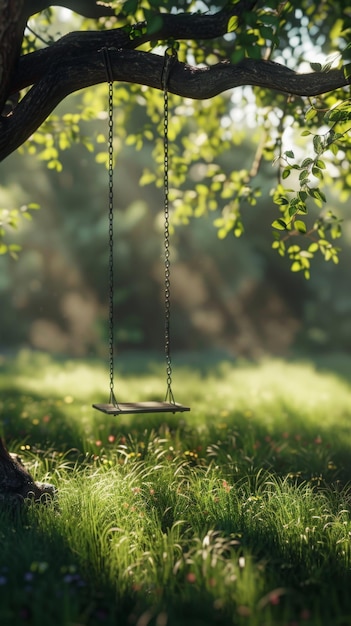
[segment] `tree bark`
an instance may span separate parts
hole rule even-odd
[[[20,459],[16,455],[9,453],[0,437],[0,501],[3,505],[4,503],[15,504],[20,503],[27,499],[31,499],[40,502],[45,502],[47,497],[52,498],[55,493],[55,489],[52,484],[35,482],[31,475],[25,468]]]
[[[106,69],[101,51],[107,38],[104,33],[100,33],[100,38],[96,35],[100,42],[93,53],[88,42],[89,53],[84,54],[84,45],[77,46],[72,42],[75,55],[71,49],[65,55],[59,54],[42,76],[38,76],[39,66],[33,66],[33,71],[36,75],[36,82],[28,93],[18,105],[12,115],[0,120],[0,161],[17,148],[40,126],[59,103],[72,92],[107,81]],[[245,59],[237,64],[223,62],[210,67],[202,68],[193,67],[183,63],[175,62],[170,75],[168,88],[171,93],[194,99],[202,99],[211,98],[223,91],[244,85],[255,85],[290,94],[312,96],[345,86],[347,81],[342,70],[336,70],[306,74],[299,74],[279,64],[261,60]],[[110,48],[109,53],[113,79],[117,81],[131,82],[158,89],[162,88],[163,57],[139,51]],[[29,67],[27,77],[31,76]]]
[[[0,111],[2,111],[9,92],[11,80],[20,54],[21,44],[26,23],[23,12],[25,0],[0,0]]]
[[[201,40],[219,37],[227,32],[229,19],[234,15],[240,20],[243,12],[249,11],[258,3],[254,0],[241,0],[212,15],[186,14],[159,14],[158,32],[148,32],[148,24],[136,25],[135,31],[143,34],[134,36],[123,28],[106,31],[75,32],[67,35],[48,47],[19,58],[11,48],[23,32],[23,15],[50,6],[48,0],[32,0],[24,5],[24,0],[0,0],[0,19],[12,20],[10,29],[0,29],[0,49],[3,40],[4,51],[0,52],[0,76],[2,70],[3,80],[0,93],[0,105],[4,103],[7,97],[29,87],[28,92],[9,115],[0,117],[0,160],[4,159],[22,144],[45,120],[59,103],[71,93],[108,80],[102,48],[107,48],[114,80],[134,83],[161,90],[164,58],[155,54],[135,50],[142,44],[154,38],[179,40],[184,39]],[[304,74],[299,74],[277,63],[261,60],[245,59],[238,63],[223,62],[204,68],[194,67],[177,61],[173,63],[168,86],[169,91],[184,97],[199,99],[211,98],[223,91],[244,85],[259,86],[288,94],[303,96],[313,96],[346,86],[348,82],[342,70]],[[97,15],[107,9],[93,0],[89,0],[84,3],[86,12]],[[82,0],[62,0],[61,5],[82,12]],[[14,20],[22,9],[21,26],[14,27]],[[6,62],[12,70],[5,71]],[[11,29],[16,34],[7,35]]]
[[[113,9],[109,7],[97,4],[95,0],[56,0],[54,4],[57,6],[65,7],[85,17],[96,19],[106,16],[111,16],[115,13]],[[27,18],[50,7],[54,2],[46,0],[27,0],[25,10],[25,14]]]

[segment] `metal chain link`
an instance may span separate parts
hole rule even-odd
[[[108,220],[109,226],[108,230],[109,250],[109,376],[110,394],[109,403],[118,406],[114,392],[114,226],[113,222],[114,216],[113,187],[113,169],[114,165],[113,144],[113,83],[111,80],[109,84],[108,109],[108,179],[109,183],[108,188]]]
[[[118,404],[114,392],[114,228],[113,224],[114,214],[113,173],[114,165],[113,142],[113,111],[114,107],[113,98],[113,76],[109,53],[109,48],[103,47],[98,52],[102,52],[108,86],[108,247],[109,251],[108,272],[108,280],[109,290],[108,294],[109,306],[109,386],[110,390],[109,403],[118,408]]]
[[[172,48],[166,50],[164,68],[162,78],[162,84],[164,96],[164,262],[165,272],[164,276],[165,296],[165,345],[167,390],[165,399],[174,404],[175,402],[172,390],[172,368],[170,334],[171,301],[170,296],[170,243],[169,220],[169,157],[168,124],[169,111],[168,98],[168,79],[172,63],[177,57],[176,51]],[[108,219],[109,227],[108,231],[109,251],[109,366],[110,394],[109,403],[117,407],[119,406],[114,393],[114,234],[113,169],[114,162],[113,153],[113,83],[108,54],[106,47],[103,52],[109,87],[108,108],[108,179],[109,183],[108,210]]]
[[[171,307],[170,276],[170,248],[169,215],[169,152],[168,129],[169,113],[168,90],[168,79],[172,63],[177,57],[176,51],[172,48],[166,50],[164,69],[162,78],[164,98],[164,265],[165,271],[164,276],[165,300],[164,304],[165,308],[165,336],[166,376],[167,388],[165,400],[174,404],[175,402],[172,390],[172,367],[171,352],[170,329]]]

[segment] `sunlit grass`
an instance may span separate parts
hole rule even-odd
[[[10,448],[20,452],[36,479],[51,481],[58,487],[58,502],[46,507],[31,507],[14,517],[5,511],[0,512],[1,557],[0,562],[0,623],[6,626],[23,623],[53,626],[134,624],[140,626],[222,625],[227,626],[348,626],[351,622],[351,600],[348,595],[351,582],[350,441],[351,388],[347,378],[350,362],[344,361],[336,374],[326,365],[268,360],[258,364],[220,362],[208,368],[180,358],[173,377],[177,400],[192,405],[190,414],[111,417],[92,410],[91,403],[106,400],[108,384],[106,369],[99,363],[54,362],[46,356],[22,353],[16,361],[3,362],[0,380],[2,429]],[[118,375],[123,400],[162,399],[165,389],[163,366],[143,361],[143,369],[129,360]]]

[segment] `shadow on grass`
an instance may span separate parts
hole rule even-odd
[[[65,537],[55,530],[54,524],[50,528],[50,534],[43,532],[38,524],[37,512],[24,507],[15,513],[2,510],[0,514],[1,555],[0,566],[0,622],[2,626],[36,625],[43,624],[47,626],[67,626],[71,624],[87,624],[94,626],[101,624],[119,624],[121,619],[132,612],[135,601],[132,594],[124,594],[116,599],[116,592],[102,580],[99,584],[89,573],[89,561],[83,564],[81,557],[68,547]],[[58,511],[49,507],[48,515],[58,515]]]
[[[75,421],[71,419],[66,407],[62,401],[45,397],[45,393],[24,392],[18,387],[14,386],[1,390],[0,402],[2,434],[5,438],[8,445],[28,444],[30,447],[35,446],[43,449],[50,447],[65,451],[71,448],[82,448],[82,435]]]
[[[110,449],[124,437],[131,435],[135,442],[142,441],[145,432],[163,433],[170,432],[183,452],[196,452],[196,462],[208,462],[207,448],[214,443],[227,454],[228,445],[250,458],[251,467],[268,469],[280,475],[290,472],[304,479],[322,477],[330,482],[340,479],[345,485],[351,478],[351,386],[350,382],[351,358],[344,355],[335,355],[310,361],[270,361],[257,364],[225,361],[222,355],[177,355],[177,386],[182,392],[181,401],[191,404],[191,412],[187,414],[108,416],[91,409],[92,402],[106,401],[106,373],[97,362],[86,363],[77,376],[81,363],[73,361],[55,360],[44,354],[23,353],[16,359],[7,359],[0,368],[0,430],[10,446],[25,442],[38,448],[55,448],[63,452],[73,448],[85,453],[100,453],[102,448]],[[116,377],[122,378],[128,400],[150,399],[154,399],[163,387],[164,364],[153,356],[135,353],[120,356]]]
[[[274,526],[265,524],[263,507],[271,504],[269,491],[263,492],[266,499],[259,499],[259,481],[287,480],[296,493],[306,484],[321,500],[332,493],[331,503],[335,516],[342,505],[349,511],[351,503],[338,495],[351,477],[350,465],[351,443],[348,431],[350,388],[345,384],[349,359],[334,369],[326,365],[307,366],[293,363],[284,367],[279,363],[262,367],[250,364],[214,363],[202,364],[199,376],[194,378],[195,356],[182,364],[184,385],[192,403],[192,411],[187,417],[150,415],[115,418],[93,413],[86,396],[74,398],[62,387],[48,393],[45,384],[41,393],[14,383],[20,367],[5,370],[1,396],[1,412],[7,443],[18,446],[24,442],[35,448],[78,449],[83,464],[86,451],[91,454],[92,462],[102,462],[118,451],[132,464],[156,454],[152,443],[158,438],[171,460],[204,476],[218,466],[218,480],[223,486],[225,500],[217,505],[213,500],[210,518],[204,507],[198,514],[196,530],[191,518],[197,502],[195,497],[181,514],[186,517],[190,536],[196,532],[201,539],[210,528],[223,535],[241,537],[235,558],[253,554],[266,579],[262,594],[283,588],[284,595],[268,596],[257,618],[245,605],[230,613],[225,603],[216,600],[216,588],[180,576],[171,589],[129,584],[119,595],[101,564],[101,580],[97,578],[89,552],[82,556],[69,547],[63,533],[52,528],[49,535],[36,525],[36,513],[14,521],[0,515],[0,529],[3,545],[0,579],[10,579],[0,587],[1,624],[26,623],[39,625],[44,614],[46,626],[65,626],[72,623],[89,624],[167,626],[260,625],[285,626],[292,624],[348,626],[351,622],[350,568],[341,567],[337,556],[323,546],[314,551],[302,542],[298,551],[279,539]],[[160,517],[164,535],[180,520],[166,489],[164,498],[151,505],[146,499],[143,504]],[[141,385],[150,372],[159,375],[159,364],[142,367],[142,359],[133,367],[132,359],[124,371],[136,377]],[[238,516],[232,495],[235,490],[247,505],[246,513]],[[22,564],[13,571],[5,565],[13,559]],[[13,595],[2,602],[1,597],[9,588]],[[296,524],[300,533],[297,519],[292,518],[286,524]],[[301,534],[306,531],[301,520]]]

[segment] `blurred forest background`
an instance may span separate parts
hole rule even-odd
[[[173,350],[218,350],[234,356],[258,358],[266,354],[286,356],[296,353],[336,350],[351,351],[351,299],[349,270],[351,261],[351,208],[341,204],[331,189],[327,198],[344,217],[339,266],[319,260],[313,263],[311,281],[291,272],[288,260],[280,258],[271,247],[272,235],[271,223],[277,212],[268,193],[276,170],[265,163],[257,181],[263,192],[256,206],[247,206],[244,213],[245,235],[239,239],[231,236],[219,241],[212,221],[219,215],[212,211],[198,219],[192,218],[188,225],[177,225],[172,235],[171,258],[172,342]],[[0,165],[0,207],[10,209],[35,201],[41,208],[30,221],[24,220],[9,238],[23,246],[17,261],[7,254],[0,257],[1,349],[7,351],[25,347],[81,357],[106,355],[108,306],[108,182],[106,167],[96,162],[96,156],[78,143],[62,154],[63,171],[48,170],[44,161],[25,153],[16,153]],[[139,179],[152,158],[152,141],[138,151],[131,145],[123,146],[117,158],[115,170],[115,217],[116,339],[119,349],[150,350],[163,353],[164,270],[163,265],[163,191],[153,185],[140,186]],[[221,158],[228,172],[251,166],[256,150],[252,129],[248,128],[244,146],[235,147]],[[88,133],[106,132],[106,119],[88,122]],[[146,115],[136,107],[129,121],[130,130],[143,124],[136,116]],[[74,110],[73,95],[60,108],[61,113]],[[196,183],[196,166],[188,171],[189,188]]]

